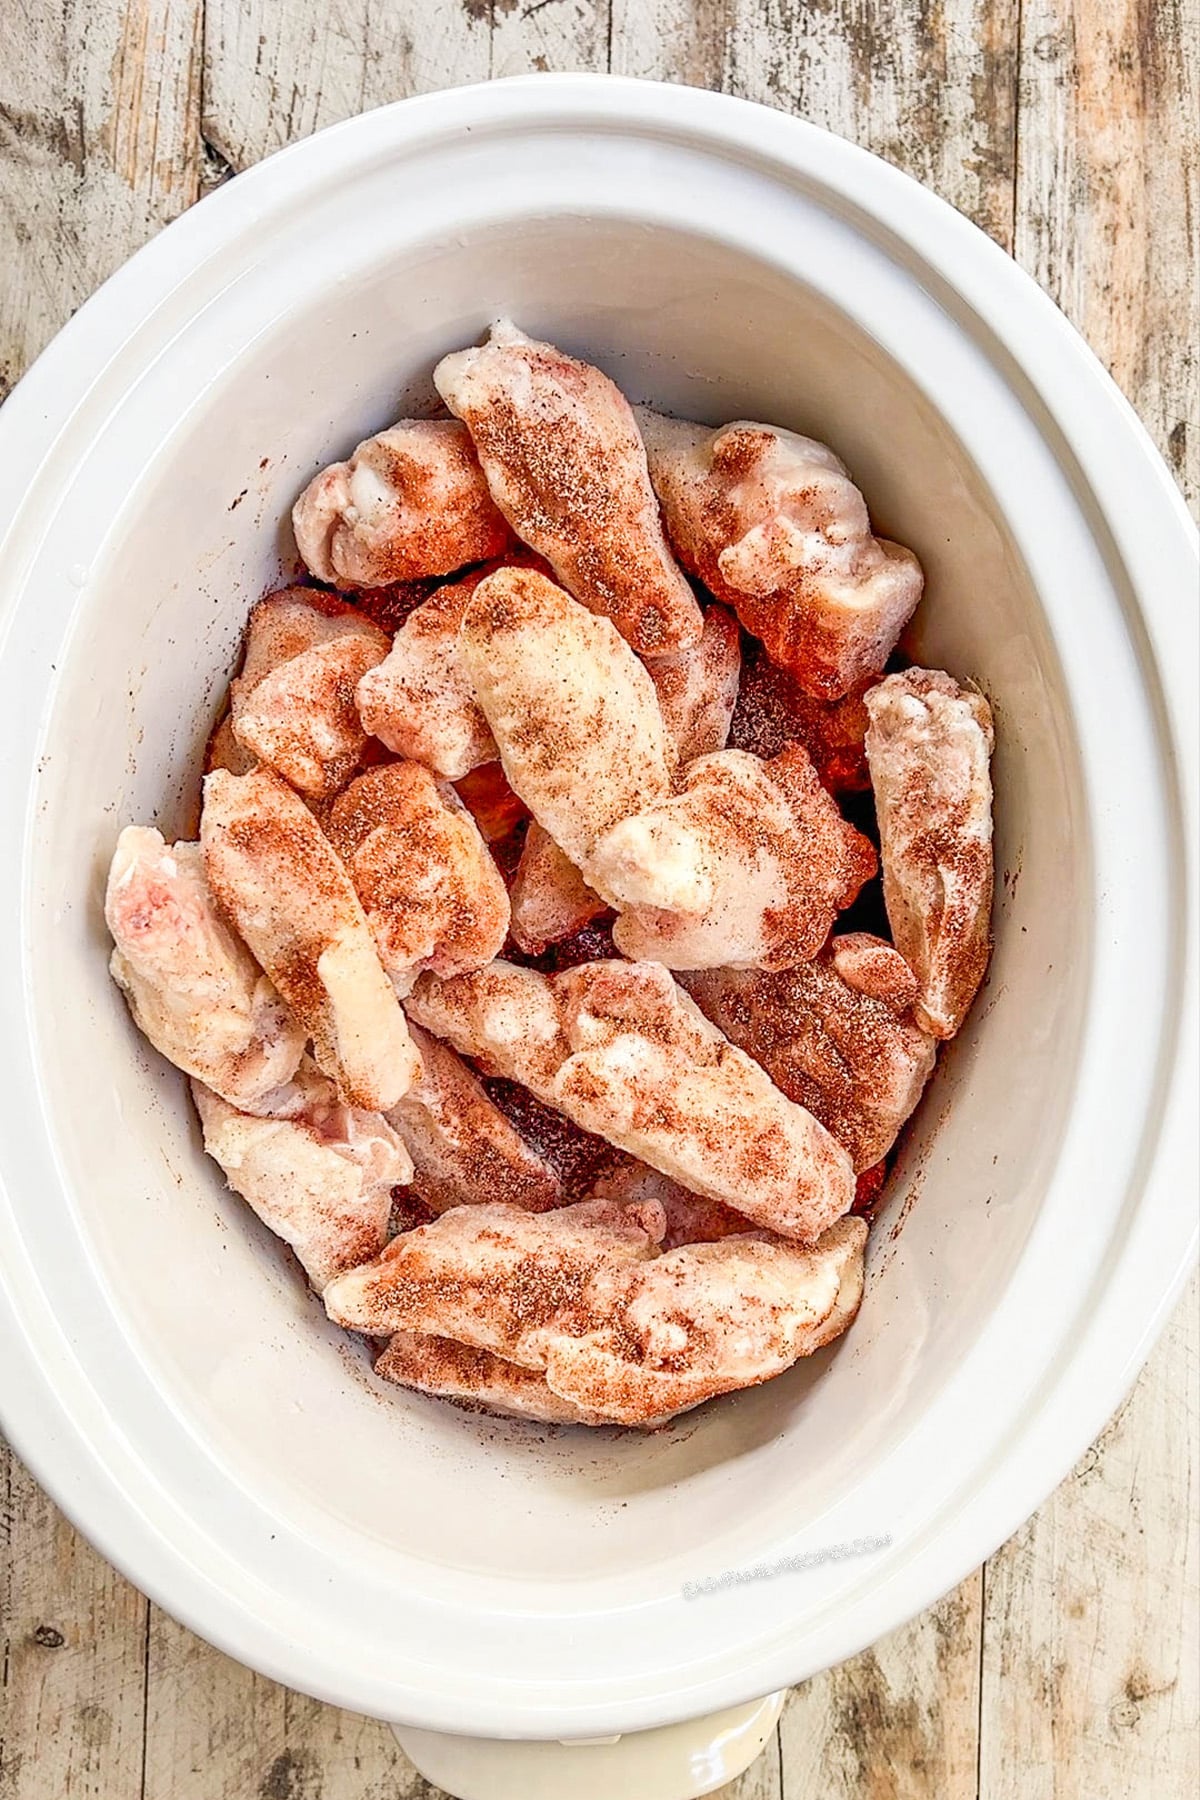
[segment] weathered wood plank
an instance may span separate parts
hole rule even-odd
[[[1196,1492],[1200,1290],[1195,1283],[1125,1406],[1059,1491],[987,1566],[982,1707],[981,1800],[1149,1800],[1198,1792],[1200,1782],[1196,1721],[1200,1714],[1200,1674],[1196,1622],[1200,1612],[1200,1538]]]
[[[11,1800],[141,1800],[147,1602],[80,1538],[13,1456],[0,1447],[0,1634],[4,1638],[0,1675],[0,1795]]]
[[[857,0],[763,0],[758,4],[737,4],[730,41],[727,85],[732,92],[802,115],[871,149],[931,186],[1007,246],[1011,244],[1018,0],[878,0],[866,7]]]
[[[1081,7],[1068,0],[1026,0],[1022,17],[1021,104],[1017,169],[1017,257],[1078,325],[1137,409],[1194,501],[1200,496],[1200,365],[1196,278],[1200,252],[1200,4],[1195,0],[1116,0]]]
[[[0,269],[0,399],[73,310],[132,252],[195,199],[199,190],[200,0],[65,0],[59,5],[32,4],[5,9],[3,54],[0,58]]]
[[[610,0],[493,0],[492,74],[498,77],[531,73],[579,70],[606,71],[609,65]]]
[[[613,0],[611,68],[617,74],[719,89],[726,87],[736,0]]]
[[[288,143],[363,110],[416,93],[483,79],[489,74],[490,0],[444,0],[433,6],[421,0],[276,0],[207,0],[204,39],[204,137],[226,163],[238,171]]]

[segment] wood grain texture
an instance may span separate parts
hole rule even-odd
[[[876,150],[934,187],[1016,253],[1091,339],[1196,497],[1200,483],[1195,316],[1198,243],[1196,117],[1200,0],[325,0],[20,0],[6,13],[0,101],[0,378],[9,382],[108,270],[204,189],[308,131],[409,92],[533,69],[594,68],[721,87],[807,116]],[[1121,1414],[1068,1482],[988,1566],[910,1626],[792,1694],[775,1744],[722,1800],[1166,1800],[1196,1789],[1195,1497],[1197,1320],[1194,1298],[1179,1314]],[[407,1764],[386,1727],[296,1696],[232,1663],[145,1602],[82,1542],[2,1447],[0,1800],[442,1800]]]

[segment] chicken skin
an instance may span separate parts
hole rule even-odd
[[[799,743],[808,751],[821,784],[834,795],[866,791],[870,784],[864,742],[868,721],[864,698],[867,689],[877,683],[874,675],[863,678],[844,697],[832,702],[813,700],[787,672],[773,664],[758,641],[749,639],[743,654],[737,702],[729,732],[729,747],[751,752],[765,760],[777,756],[790,743]]]
[[[657,693],[663,719],[681,765],[726,747],[738,694],[742,658],[738,626],[729,611],[713,605],[705,612],[702,639],[696,644],[672,655],[643,658]]]
[[[899,1130],[916,1107],[935,1063],[937,1040],[916,1021],[912,1010],[920,989],[916,978],[898,952],[883,940],[862,932],[833,936],[815,960],[781,973],[721,969],[702,971],[683,977],[684,985],[707,1017],[766,1070],[779,1089],[814,1115],[846,1149],[857,1173],[881,1161],[891,1149]]]
[[[207,879],[216,899],[312,1038],[315,1060],[349,1105],[380,1111],[394,1104],[420,1074],[420,1063],[396,994],[380,962],[363,909],[344,867],[310,811],[276,774],[262,769],[240,777],[216,770],[205,779],[201,834]]]
[[[504,568],[489,576],[475,591],[462,630],[462,653],[471,684],[496,741],[508,782],[567,857],[591,881],[589,858],[597,839],[616,821],[667,794],[675,759],[650,676],[609,621],[592,615],[546,577],[525,568]],[[591,882],[607,898],[603,885]]]
[[[587,885],[585,878],[537,821],[531,821],[518,861],[511,893],[511,932],[517,947],[528,955],[539,955],[551,944],[567,940],[608,910],[606,902]]]
[[[449,1337],[533,1368],[541,1366],[535,1337],[542,1328],[579,1307],[581,1323],[588,1284],[602,1270],[641,1262],[655,1253],[663,1228],[662,1212],[652,1204],[629,1207],[593,1199],[539,1215],[502,1203],[457,1207],[428,1224],[394,1238],[377,1259],[347,1272],[325,1290],[326,1310],[336,1323],[374,1335],[408,1330]]]
[[[386,1242],[393,1187],[409,1182],[413,1167],[401,1139],[379,1114],[344,1105],[331,1082],[308,1064],[295,1084],[295,1105],[283,1105],[284,1116],[252,1117],[238,1111],[197,1081],[192,1091],[202,1123],[205,1149],[223,1169],[230,1186],[244,1198],[261,1220],[293,1249],[318,1293],[340,1273],[377,1256]]]
[[[884,897],[895,943],[921,984],[915,1010],[918,1021],[937,1038],[951,1038],[961,1026],[986,971],[991,949],[990,922],[993,882],[991,753],[994,739],[991,713],[986,699],[939,670],[912,669],[890,676],[865,696],[870,722],[866,743],[880,831]]]
[[[633,959],[654,959],[673,969],[724,967],[787,968],[813,957],[826,937],[839,909],[849,905],[877,867],[873,846],[845,820],[819,782],[806,751],[793,744],[768,763],[742,751],[725,751],[697,759],[686,768],[677,794],[659,800],[616,824],[593,850],[588,873],[600,891],[616,895],[622,904],[613,935],[618,949]]]
[[[548,1211],[565,1203],[563,1184],[551,1166],[519,1133],[489,1097],[480,1081],[450,1047],[414,1026],[410,1027],[423,1063],[423,1076],[389,1112],[389,1121],[405,1143],[413,1162],[412,1184],[421,1200],[435,1214],[455,1207],[499,1200],[532,1212]]]
[[[292,588],[270,595],[253,608],[246,635],[244,666],[231,685],[231,731],[242,750],[280,773],[294,788],[316,801],[327,799],[349,780],[361,759],[368,740],[353,700],[360,677],[388,654],[389,637],[354,608],[316,589]]]
[[[668,548],[647,469],[646,454],[629,404],[606,375],[547,344],[532,340],[506,320],[493,326],[487,344],[446,356],[434,370],[434,383],[447,406],[469,429],[493,497],[519,538],[548,560],[564,587],[590,610],[609,618],[636,651],[649,655],[677,652],[700,640],[702,624],[699,606]]]
[[[303,1054],[306,1032],[287,1010],[278,992],[219,913],[207,883],[200,844],[183,842],[168,846],[157,830],[129,826],[121,832],[109,871],[104,914],[115,944],[109,969],[126,996],[134,1021],[158,1051],[179,1068],[207,1084],[233,1105],[251,1109],[293,1076]]]
[[[714,1242],[729,1236],[750,1234],[763,1235],[745,1215],[722,1203],[700,1196],[635,1158],[622,1156],[594,1179],[587,1197],[615,1200],[625,1203],[655,1200],[662,1206],[666,1222],[662,1248],[672,1249],[688,1243]]]
[[[293,526],[300,555],[316,579],[345,588],[375,588],[449,573],[500,554],[510,542],[508,527],[493,503],[466,429],[455,420],[409,420],[404,420],[359,444],[348,461],[331,464],[310,483],[293,508]]]
[[[725,1039],[658,963],[586,963],[552,978],[499,961],[475,975],[440,983],[424,977],[408,1001],[414,1019],[492,1073],[520,1082],[583,1129],[628,1152],[698,1195],[734,1207],[758,1225],[809,1243],[845,1212],[853,1201],[854,1183],[849,1157],[815,1118],[785,1097],[752,1059]]]
[[[326,823],[328,837],[343,862],[366,913],[383,966],[402,996],[424,968],[446,977],[484,966],[499,952],[507,936],[510,908],[504,881],[472,817],[448,783],[440,782],[421,764],[401,760],[360,774],[330,807]]]
[[[671,543],[684,565],[765,644],[772,661],[789,671],[813,698],[836,701],[864,676],[880,673],[921,596],[924,576],[912,552],[873,535],[865,503],[839,459],[823,444],[777,428],[741,421],[716,429],[639,409],[637,415]]]
[[[493,1353],[440,1337],[407,1332],[395,1333],[374,1366],[379,1377],[429,1395],[450,1400],[468,1410],[545,1423],[598,1426],[614,1422],[601,1415],[581,1408],[551,1391],[542,1372],[507,1361]]]
[[[460,651],[461,628],[479,577],[469,577],[441,588],[411,612],[397,632],[387,656],[363,675],[356,689],[357,712],[365,729],[398,755],[423,763],[436,774],[454,782],[498,756],[490,728],[478,705]]]

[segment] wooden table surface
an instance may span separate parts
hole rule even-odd
[[[281,145],[352,113],[412,92],[532,70],[597,69],[723,88],[827,125],[911,171],[976,220],[1048,289],[1110,367],[1195,502],[1200,464],[1197,394],[1197,141],[1199,0],[227,0],[0,0],[0,396],[103,276],[195,199]],[[1197,1297],[1194,1285],[1126,1405],[1062,1487],[989,1563],[913,1624],[791,1694],[776,1744],[725,1796],[745,1800],[1180,1800],[1198,1789]],[[0,1444],[0,1800],[440,1800],[406,1763],[386,1727],[295,1695],[229,1661],[173,1622],[104,1564]]]

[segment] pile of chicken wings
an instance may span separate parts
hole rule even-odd
[[[978,990],[990,954],[992,722],[986,700],[942,671],[889,665],[923,588],[912,552],[874,535],[863,497],[832,450],[786,430],[739,421],[717,429],[632,408],[605,374],[502,321],[483,345],[444,357],[433,380],[450,417],[400,421],[315,477],[294,507],[295,539],[312,581],[267,595],[250,613],[241,666],[209,745],[198,842],[170,843],[144,826],[121,832],[106,889],[113,973],[142,1032],[190,1078],[207,1150],[258,1216],[291,1247],[334,1322],[375,1339],[381,1377],[477,1408],[558,1423],[647,1426],[777,1374],[847,1329],[863,1293],[864,1196],[877,1193],[894,1141]],[[890,938],[837,924],[880,873]]]

